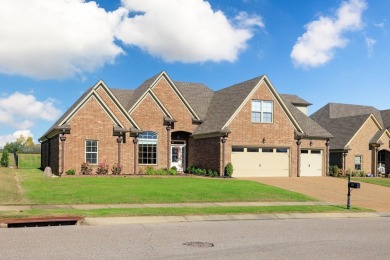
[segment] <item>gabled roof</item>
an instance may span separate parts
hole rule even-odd
[[[129,107],[128,111],[132,110],[136,104],[136,103],[140,101],[141,97],[145,95],[150,87],[162,73],[163,72],[161,72],[146,80],[138,87],[133,91],[133,93],[128,102]]]
[[[320,118],[327,117],[331,119],[341,118],[354,116],[363,115],[373,114],[382,127],[383,123],[380,111],[375,108],[371,106],[366,106],[347,104],[333,103],[329,103],[310,116],[316,121]]]
[[[99,87],[103,87],[111,97],[113,102],[117,104],[118,107],[129,121],[130,121],[133,126],[138,126],[134,121],[126,112],[123,107],[122,102],[117,99],[114,93],[118,94],[123,91],[114,90],[114,92],[111,91],[101,79],[100,81],[93,86],[88,89],[69,109],[55,122],[43,136],[39,138],[39,141],[44,141],[49,135],[54,133],[60,128],[64,126],[68,127],[67,123],[77,112],[89,99],[90,97],[94,97],[102,106],[104,102],[99,98],[96,91]],[[121,124],[116,117],[108,107],[104,107],[105,110],[113,120],[119,125]]]
[[[216,133],[221,131],[226,123],[237,110],[243,102],[264,76],[262,76],[237,84],[227,88],[222,89],[214,93],[209,108],[207,112],[203,123],[194,131],[194,135],[197,135],[209,133]]]
[[[129,110],[131,105],[130,102],[131,99],[134,93],[134,91],[133,90],[125,89],[116,89],[112,88],[110,89],[114,95],[117,99],[127,111]]]
[[[377,132],[373,137],[370,142],[370,144],[378,143],[384,134],[386,134],[390,139],[390,133],[388,129],[382,129],[382,130]]]
[[[208,110],[209,106],[214,95],[214,91],[213,91],[203,84],[199,83],[194,83],[174,81],[174,83],[178,89],[191,106],[195,111],[200,118],[200,119],[204,119]]]
[[[389,129],[390,129],[390,109],[386,110],[382,110],[381,113],[382,120],[384,128]]]
[[[305,137],[312,138],[333,138],[332,134],[331,134],[313,120],[297,108],[296,108],[294,104],[289,101],[291,96],[300,97],[293,95],[280,94],[285,104],[290,111],[293,116],[301,127],[304,133],[303,133]]]
[[[283,100],[288,102],[292,104],[292,105],[299,106],[308,106],[313,105],[307,101],[296,95],[288,94],[280,94],[281,97],[282,95]]]

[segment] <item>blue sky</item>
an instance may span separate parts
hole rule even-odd
[[[310,108],[310,114],[330,102],[368,105],[383,109],[390,109],[389,102],[390,37],[389,33],[390,7],[388,0],[367,1],[363,0],[309,0],[209,0],[101,0],[94,1],[72,0],[3,0],[0,9],[0,146],[21,134],[33,136],[36,141],[75,101],[84,91],[102,78],[109,87],[134,89],[146,79],[165,69],[173,80],[204,83],[214,91],[264,74],[268,76],[279,93],[297,94],[313,104]]]

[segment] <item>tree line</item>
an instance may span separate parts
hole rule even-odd
[[[8,167],[9,165],[9,161],[8,157],[10,153],[12,153],[14,157],[15,163],[17,168],[18,166],[18,153],[33,154],[39,154],[41,151],[41,145],[39,144],[35,144],[33,138],[31,137],[24,137],[23,135],[19,135],[21,136],[15,140],[17,141],[13,142],[7,142],[3,148],[2,151],[2,155],[0,161],[0,165],[4,167]]]

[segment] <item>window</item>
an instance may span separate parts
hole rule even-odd
[[[306,149],[302,149],[301,152],[303,154],[308,154],[309,152],[310,151]]]
[[[85,161],[90,163],[91,164],[97,164],[98,160],[98,141],[96,140],[86,140],[86,147],[85,151],[86,151],[85,159],[86,157]]]
[[[321,154],[321,150],[311,150],[311,154]]]
[[[276,151],[278,153],[287,153],[288,151],[288,149],[286,148],[277,148]]]
[[[249,147],[247,148],[247,152],[259,152],[259,148],[255,148]]]
[[[265,153],[273,153],[273,148],[262,148],[262,152]]]
[[[141,164],[157,164],[157,134],[153,132],[149,131],[143,133],[139,135],[138,156],[138,163]]]
[[[362,168],[362,156],[355,156],[355,170],[361,170]]]
[[[273,121],[273,103],[274,102],[270,101],[252,100],[252,122],[257,123],[272,123]]]
[[[232,152],[244,152],[244,148],[242,147],[232,147]]]

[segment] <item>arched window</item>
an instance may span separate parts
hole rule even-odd
[[[151,131],[147,131],[139,135],[138,156],[138,163],[141,164],[157,164],[157,135],[156,133]]]

